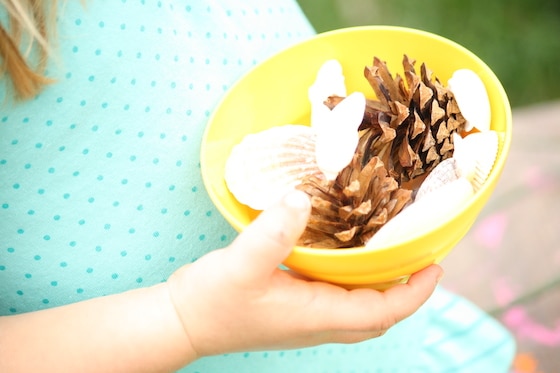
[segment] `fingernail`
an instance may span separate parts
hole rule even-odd
[[[284,203],[288,206],[297,209],[308,209],[310,205],[310,201],[308,195],[301,191],[296,190],[287,194],[284,198]]]

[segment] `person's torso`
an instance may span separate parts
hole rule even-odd
[[[178,267],[230,242],[235,233],[214,208],[206,193],[199,171],[200,142],[208,117],[227,89],[245,72],[271,54],[314,33],[295,3],[290,2],[228,1],[193,2],[175,1],[107,1],[93,0],[82,7],[81,2],[69,2],[60,10],[56,46],[47,74],[56,80],[34,99],[17,104],[5,99],[0,111],[0,314],[12,314],[55,306],[162,281]],[[244,118],[232,118],[233,125]]]

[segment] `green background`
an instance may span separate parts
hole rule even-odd
[[[490,66],[504,85],[513,107],[517,107],[560,98],[560,0],[426,0],[422,1],[406,0],[299,0],[300,5],[317,31],[321,32],[344,27],[363,25],[393,25],[411,27],[433,32],[453,40],[473,51]]]

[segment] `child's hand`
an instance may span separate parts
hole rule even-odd
[[[191,345],[199,357],[237,351],[298,348],[326,343],[352,343],[380,336],[396,323],[414,313],[431,295],[442,272],[439,266],[433,265],[413,275],[407,285],[399,285],[385,292],[379,292],[371,289],[347,290],[330,284],[303,279],[289,272],[278,269],[278,265],[287,257],[304,229],[309,215],[310,204],[306,195],[300,192],[294,192],[286,196],[282,201],[261,214],[229,247],[209,253],[193,264],[181,268],[168,281],[171,296]]]

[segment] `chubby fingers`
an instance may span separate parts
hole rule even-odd
[[[376,291],[371,289],[362,289],[346,290],[339,288],[334,289],[327,284],[317,284],[317,292],[314,298],[314,305],[308,309],[316,316],[308,318],[312,321],[309,326],[316,330],[331,330],[340,336],[346,333],[348,337],[358,339],[352,341],[378,336],[398,322],[413,314],[428,300],[442,276],[443,271],[440,266],[434,264],[412,275],[407,283],[397,285],[383,292]]]
[[[228,248],[231,264],[242,270],[247,280],[258,280],[270,275],[289,254],[304,230],[308,220],[311,208],[309,197],[302,191],[292,191],[285,196],[277,203],[261,213],[256,220],[247,227]]]
[[[443,270],[438,264],[434,264],[412,275],[406,284],[396,286],[388,290],[383,293],[387,307],[391,311],[396,322],[400,321],[412,314],[426,302],[432,294],[443,275]]]

